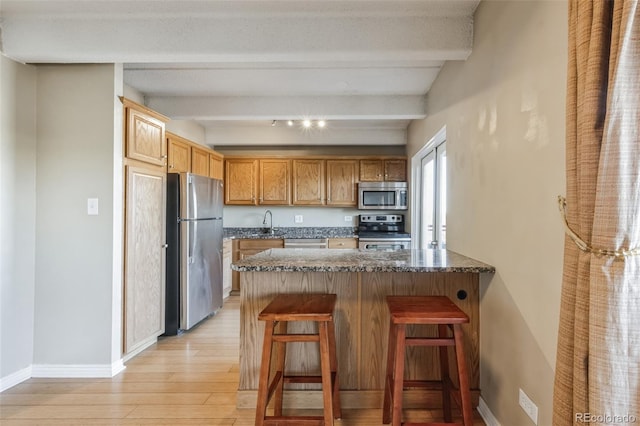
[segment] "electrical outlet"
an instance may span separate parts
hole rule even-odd
[[[344,221],[347,222],[352,222],[352,216],[344,216]]]
[[[538,408],[535,404],[522,389],[519,389],[519,404],[525,412],[531,419],[536,426],[537,424],[538,412]]]
[[[297,223],[303,223],[303,215],[295,215],[294,218],[294,222]]]

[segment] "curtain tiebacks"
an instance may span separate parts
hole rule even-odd
[[[573,241],[579,249],[585,252],[595,254],[599,256],[609,256],[618,259],[623,259],[631,256],[640,255],[640,248],[638,247],[626,250],[612,250],[600,248],[595,248],[586,242],[575,232],[573,230],[568,223],[566,215],[566,197],[558,196],[559,209],[565,226],[565,231],[567,234]]]

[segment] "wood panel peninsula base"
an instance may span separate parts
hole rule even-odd
[[[259,313],[275,295],[283,293],[336,293],[338,298],[335,312],[336,342],[343,408],[382,408],[389,320],[385,299],[386,295],[445,295],[456,303],[470,318],[470,323],[463,325],[465,347],[474,407],[478,404],[479,390],[479,274],[496,272],[492,266],[446,250],[402,250],[390,252],[349,249],[272,249],[233,263],[232,268],[240,273],[241,284],[240,331],[240,378],[237,402],[238,408],[255,408],[264,328],[264,324],[257,319]],[[439,379],[439,367],[436,348],[408,348],[406,358],[405,379]],[[288,344],[286,371],[302,374],[313,374],[319,370],[318,350],[309,344]],[[294,390],[285,391],[285,407],[300,408],[322,408],[322,394],[317,385],[291,385]],[[441,407],[441,390],[405,390],[405,407]],[[413,326],[408,328],[408,334],[436,335],[436,326]],[[302,324],[290,332],[309,332],[311,324]],[[456,365],[451,353],[450,365]]]

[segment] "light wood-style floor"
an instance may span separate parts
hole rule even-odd
[[[111,379],[30,379],[0,394],[0,422],[3,426],[20,425],[170,425],[248,426],[254,424],[255,409],[236,409],[236,392],[238,383],[239,329],[239,296],[230,296],[220,312],[191,331],[178,336],[164,338],[127,363],[124,372]],[[342,426],[381,426],[381,409],[369,410],[343,410],[343,419],[335,424]],[[414,421],[441,420],[439,410],[405,410],[405,416]],[[484,426],[484,422],[476,412],[475,426]]]

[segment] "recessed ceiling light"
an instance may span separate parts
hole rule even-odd
[[[319,120],[317,123],[318,127],[320,128],[324,128],[326,124],[325,120]]]
[[[310,128],[311,126],[311,121],[309,120],[304,120],[303,122],[303,126],[306,128]]]
[[[287,125],[290,127],[294,125],[292,124],[294,124],[292,120],[288,120],[287,123]]]

